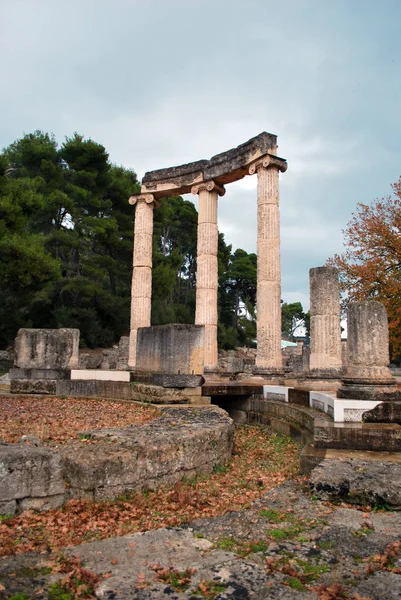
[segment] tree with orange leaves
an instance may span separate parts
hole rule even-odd
[[[390,343],[390,353],[393,360],[401,357],[401,177],[398,182],[392,185],[393,195],[375,201],[370,205],[359,203],[356,212],[343,231],[346,250],[343,254],[335,256],[327,261],[328,265],[337,267],[339,271],[340,285],[341,291],[345,293],[344,306],[350,301],[373,299],[382,302],[386,307],[389,319]]]

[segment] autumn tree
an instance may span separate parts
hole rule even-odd
[[[340,280],[340,290],[345,293],[344,306],[349,302],[369,299],[381,301],[386,307],[389,316],[390,348],[391,355],[393,360],[401,356],[401,177],[398,182],[392,185],[393,194],[379,200],[374,201],[371,205],[358,204],[356,212],[343,231],[344,237],[345,252],[330,259],[327,264],[338,268]]]

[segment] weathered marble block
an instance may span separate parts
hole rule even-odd
[[[171,324],[160,326],[138,328],[137,337],[136,360],[136,370],[144,372],[198,375],[203,374],[204,366],[204,326],[197,325]]]
[[[57,329],[28,329],[22,328],[18,332],[15,342],[15,350],[16,354],[14,366],[18,368],[33,369],[67,369],[78,368],[79,354],[79,339],[80,333],[78,329],[69,329],[65,328]]]

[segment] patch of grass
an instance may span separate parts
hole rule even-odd
[[[287,585],[293,589],[300,591],[305,591],[306,588],[302,582],[296,577],[291,577],[286,580]]]
[[[48,596],[49,600],[75,600],[74,597],[70,591],[59,583],[55,583],[50,585],[48,591]]]
[[[8,600],[33,600],[32,597],[24,593],[17,593],[11,596],[10,596]]]
[[[277,511],[272,509],[264,509],[260,511],[260,515],[263,517],[268,518],[271,522],[275,523],[279,523],[283,521],[283,515]]]
[[[218,463],[213,466],[213,473],[216,473],[223,474],[227,472],[229,468],[229,466],[224,464]]]
[[[5,522],[14,518],[15,515],[11,515],[12,514],[8,515],[0,515],[0,523],[3,522]]]
[[[197,570],[189,568],[184,571],[179,571],[178,569],[170,568],[163,568],[157,565],[149,566],[155,571],[158,581],[162,582],[168,585],[178,592],[183,592],[187,590],[189,586],[191,581],[191,577],[195,572]]]
[[[268,573],[280,572],[288,577],[282,582],[299,591],[303,591],[305,587],[313,582],[317,579],[324,573],[330,570],[326,564],[315,564],[311,562],[295,558],[295,555],[290,553],[278,558],[269,557],[266,561],[265,568]]]
[[[355,537],[363,537],[368,535],[374,532],[374,529],[365,527],[362,528],[351,533]]]
[[[216,542],[215,546],[223,550],[228,551],[234,551],[235,548],[238,543],[234,538],[230,537],[222,537]]]
[[[214,600],[218,595],[226,590],[228,586],[225,583],[216,581],[208,580],[202,580],[199,584],[197,588],[192,592],[193,595],[200,596],[208,600]]]
[[[278,529],[273,529],[269,530],[268,535],[275,540],[281,540],[290,539],[296,536],[303,531],[304,527],[297,525],[293,525],[291,526]]]
[[[391,506],[387,503],[383,501],[382,501],[375,503],[372,507],[372,511],[375,512],[393,512],[393,510]]]
[[[318,565],[305,561],[299,559],[295,562],[301,567],[304,576],[308,582],[312,581],[317,578],[322,574],[328,572],[329,568],[326,564]]]
[[[237,540],[232,537],[222,537],[215,543],[215,547],[217,547],[223,550],[235,553],[242,557],[248,556],[259,552],[265,552],[269,545],[267,541],[261,540],[256,539],[251,541],[243,540]]]
[[[51,568],[42,566],[44,567],[24,567],[20,569],[17,572],[18,577],[33,578],[49,574],[52,572]]]
[[[334,542],[328,541],[317,541],[317,545],[320,546],[318,547],[324,550],[328,550],[334,548],[335,545]]]

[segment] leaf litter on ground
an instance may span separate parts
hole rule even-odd
[[[296,443],[290,439],[272,432],[265,427],[254,425],[244,425],[236,428],[234,452],[227,466],[218,465],[214,473],[178,482],[172,486],[153,491],[138,492],[110,501],[98,502],[76,499],[70,501],[60,509],[37,514],[31,510],[7,519],[0,523],[0,555],[9,555],[31,551],[56,550],[63,547],[156,528],[178,526],[196,519],[223,515],[227,512],[247,508],[255,500],[296,473],[298,468],[299,450]],[[79,421],[80,430],[93,427],[93,420],[86,423]],[[114,403],[105,403],[110,409]],[[79,411],[81,415],[85,412],[84,407]],[[64,404],[72,405],[70,400]],[[131,408],[130,404],[123,408]],[[135,406],[135,411],[141,407]]]
[[[82,431],[111,427],[121,427],[133,424],[140,424],[156,418],[161,414],[156,408],[134,404],[97,399],[42,397],[1,396],[0,425],[0,441],[8,443],[14,443],[19,441],[22,435],[33,435],[47,445],[61,444],[74,439],[78,439]]]

